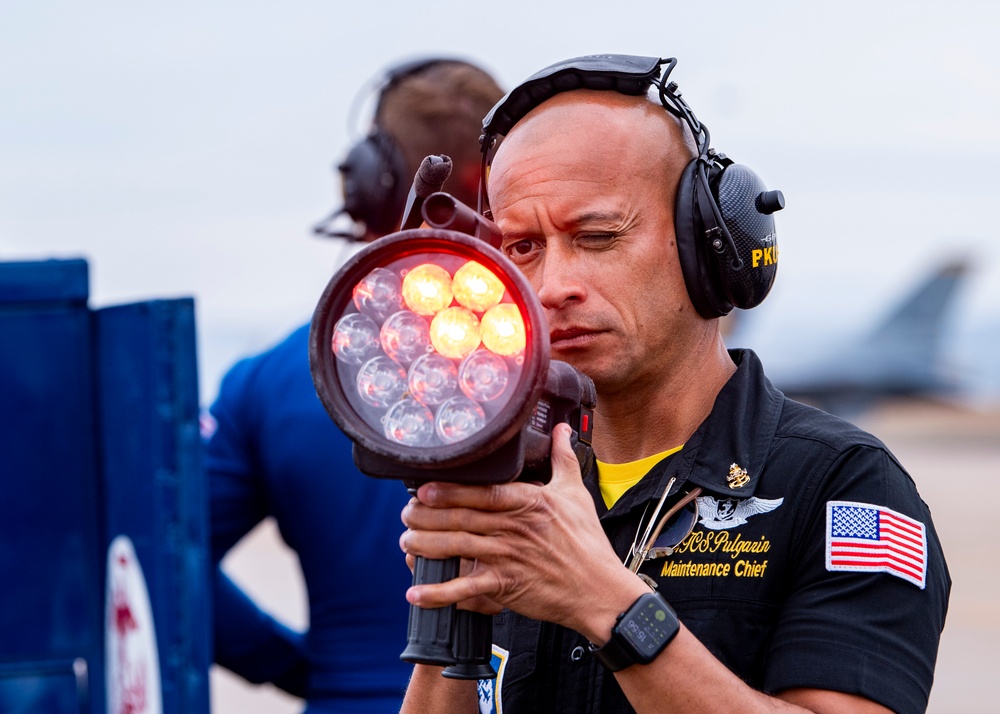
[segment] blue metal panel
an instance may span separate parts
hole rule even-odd
[[[100,499],[95,454],[90,315],[86,308],[87,274],[84,261],[3,264],[0,268],[0,583],[0,663],[6,674],[0,702],[1,711],[18,711],[22,704],[51,696],[62,702],[67,680],[50,674],[79,658],[98,682],[103,675],[103,551],[100,541]],[[103,708],[102,687],[91,686],[91,708],[96,712]],[[16,663],[36,662],[35,676]],[[78,704],[68,711],[80,712]]]
[[[190,299],[160,301],[89,311],[86,261],[74,260],[0,264],[0,583],[0,713],[103,714],[108,696],[105,686],[105,625],[115,625],[114,618],[105,618],[106,557],[113,537],[127,534],[145,573],[156,634],[164,714],[207,714],[211,639],[206,499],[200,465],[193,303]]]
[[[207,548],[207,498],[201,473],[193,300],[182,299],[149,302],[104,309],[96,312],[97,371],[101,456],[106,498],[106,546],[119,534],[129,536],[145,574],[156,630],[165,712],[196,714],[208,712],[208,672],[211,665],[209,563]]]
[[[0,263],[0,303],[20,304],[64,302],[81,306],[85,305],[89,294],[89,286],[87,262],[81,259]]]
[[[73,661],[26,662],[15,665],[0,666],[0,711],[4,714],[60,714],[64,713],[81,714],[91,711],[87,683],[87,669],[84,660],[78,659]]]

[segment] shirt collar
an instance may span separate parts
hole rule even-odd
[[[737,366],[737,370],[719,393],[711,413],[685,445],[679,456],[683,461],[687,479],[703,488],[737,498],[747,498],[753,495],[770,449],[770,443],[776,431],[781,412],[783,396],[764,375],[760,359],[750,350],[730,350],[730,354]]]
[[[636,505],[659,497],[669,478],[676,477],[677,481],[672,490],[676,492],[689,482],[716,493],[742,499],[748,498],[754,494],[780,417],[783,396],[764,375],[760,360],[753,351],[744,349],[729,352],[738,369],[718,394],[711,413],[679,451],[656,464],[643,479],[625,494],[611,510],[615,513],[624,513]],[[595,498],[600,516],[608,512],[600,496],[595,466],[584,481]]]

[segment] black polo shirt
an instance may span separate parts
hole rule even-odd
[[[681,451],[663,460],[607,511],[599,493],[595,470],[585,477],[609,540],[623,561],[643,521],[671,477],[677,478],[671,492],[700,486],[699,519],[691,534],[672,555],[646,562],[640,571],[652,578],[685,625],[727,667],[751,686],[769,693],[802,686],[859,694],[900,712],[922,712],[926,707],[950,589],[950,577],[929,513],[907,473],[879,440],[842,420],[785,398],[765,377],[758,358],[749,350],[730,352],[739,368],[718,396],[712,412]],[[505,611],[494,619],[494,666],[500,674],[495,682],[480,681],[480,710],[509,714],[528,712],[633,712],[614,678],[587,651],[587,641],[576,632]]]

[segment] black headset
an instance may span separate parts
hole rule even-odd
[[[397,230],[399,221],[413,177],[409,173],[405,157],[395,142],[381,127],[381,116],[383,100],[387,92],[404,80],[418,74],[439,63],[463,61],[452,58],[435,57],[409,61],[387,70],[379,88],[372,129],[366,137],[354,145],[336,166],[342,178],[344,205],[313,228],[314,232],[319,235],[363,241],[367,232],[383,235]],[[330,227],[335,218],[346,213],[355,223],[351,230],[337,230]]]
[[[710,147],[710,134],[680,95],[676,82],[666,82],[678,60],[624,55],[592,55],[559,62],[536,73],[506,95],[484,118],[481,141],[483,154],[479,206],[480,212],[487,213],[487,177],[497,135],[505,135],[531,110],[558,93],[578,89],[609,90],[632,96],[645,95],[652,85],[657,87],[660,104],[689,127],[697,144],[698,155],[683,170],[675,201],[675,229],[680,263],[689,295],[696,310],[705,318],[720,317],[735,308],[749,309],[761,303],[772,287],[777,271],[777,245],[773,213],[785,206],[781,191],[768,191],[762,180],[750,169],[736,163]],[[660,66],[667,64],[661,75]]]

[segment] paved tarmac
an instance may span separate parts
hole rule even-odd
[[[953,581],[952,600],[939,654],[936,678],[928,710],[933,714],[991,714],[1000,708],[992,686],[1000,656],[1000,568],[993,522],[1000,500],[1000,411],[986,413],[927,403],[906,402],[880,407],[854,420],[877,435],[889,446],[912,475],[931,511],[946,552]],[[265,607],[293,626],[303,627],[307,620],[303,586],[294,554],[281,542],[273,525],[265,522],[229,555],[224,565],[235,579],[246,587]],[[301,702],[269,686],[251,686],[216,666],[211,677],[213,714],[291,714],[301,711]]]

